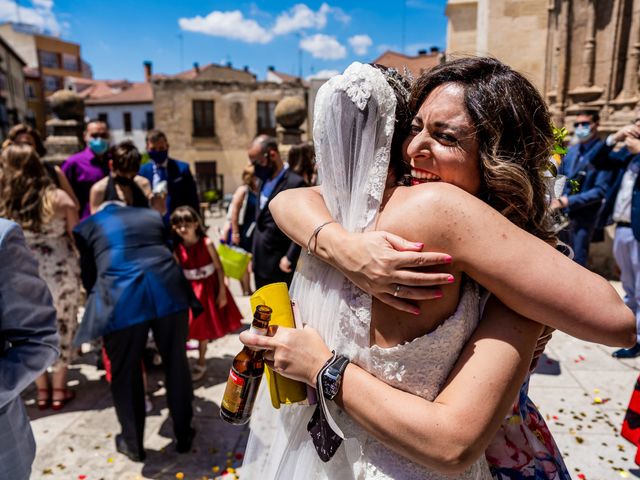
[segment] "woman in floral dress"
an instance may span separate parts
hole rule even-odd
[[[72,341],[76,329],[80,287],[80,275],[79,264],[73,243],[71,231],[78,221],[77,207],[68,194],[53,184],[34,149],[27,145],[10,145],[3,150],[0,163],[0,216],[12,219],[22,226],[26,240],[39,264],[39,274],[46,282],[51,292],[57,313],[57,321],[60,338],[60,357],[54,365],[51,377],[46,372],[35,381],[38,388],[37,404],[41,410],[50,406],[55,410],[59,410],[74,397],[74,392],[67,389],[67,370],[73,354]]]

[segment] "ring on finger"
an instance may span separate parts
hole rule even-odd
[[[398,284],[396,284],[395,290],[393,294],[394,297],[397,297],[399,293],[401,286]]]

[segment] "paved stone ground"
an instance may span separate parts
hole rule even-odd
[[[145,463],[133,463],[115,451],[114,437],[119,430],[108,387],[101,371],[96,370],[94,354],[85,354],[72,365],[70,373],[71,386],[77,391],[78,397],[60,412],[38,411],[34,404],[35,390],[30,388],[24,396],[38,445],[38,452],[34,465],[32,479],[122,480],[137,479],[173,479],[181,471],[186,479],[214,478],[229,465],[236,468],[241,462],[240,457],[246,443],[248,428],[228,425],[219,418],[219,407],[231,359],[242,348],[235,333],[208,345],[208,372],[203,380],[195,384],[195,425],[198,431],[191,454],[178,455],[174,450],[171,423],[168,417],[161,370],[152,368],[149,372],[149,388],[152,393],[154,408],[147,418],[145,437],[147,456]],[[640,477],[640,468],[633,461],[635,449],[617,434],[640,366],[640,359],[621,361],[610,358],[612,349],[579,341],[557,332],[549,345],[536,373],[532,377],[530,394],[546,418],[558,443],[573,477],[591,480],[605,480]],[[245,317],[250,318],[249,298],[239,296],[239,285],[233,281],[232,290]]]

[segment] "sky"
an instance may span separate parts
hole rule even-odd
[[[20,21],[32,24],[66,40],[79,43],[83,59],[91,64],[95,79],[143,80],[143,61],[152,61],[154,73],[174,73],[191,68],[194,62],[204,65],[208,63],[231,64],[238,69],[246,66],[262,80],[269,66],[274,66],[278,71],[306,77],[346,68],[353,61],[370,62],[388,49],[414,55],[421,49],[428,49],[434,46],[444,49],[446,41],[446,0],[292,1],[278,0],[245,2],[236,0],[111,0],[95,1],[67,0],[0,0],[0,21]]]

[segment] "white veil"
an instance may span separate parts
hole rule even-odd
[[[390,148],[394,128],[396,100],[395,95],[381,71],[369,65],[352,63],[343,74],[332,78],[320,88],[315,103],[314,134],[315,151],[323,197],[332,217],[348,231],[363,231],[372,227],[381,203],[388,172]],[[307,430],[307,424],[315,407],[283,406],[277,411],[270,406],[267,389],[262,386],[251,423],[251,432],[242,469],[242,478],[280,479],[349,478],[352,474],[351,466],[360,455],[357,443],[346,438],[332,460],[325,464],[319,459]],[[354,286],[339,272],[316,258],[304,256],[300,259],[290,292],[299,307],[302,321],[318,330],[329,347],[353,359],[359,348],[368,348],[371,310],[371,297]]]

